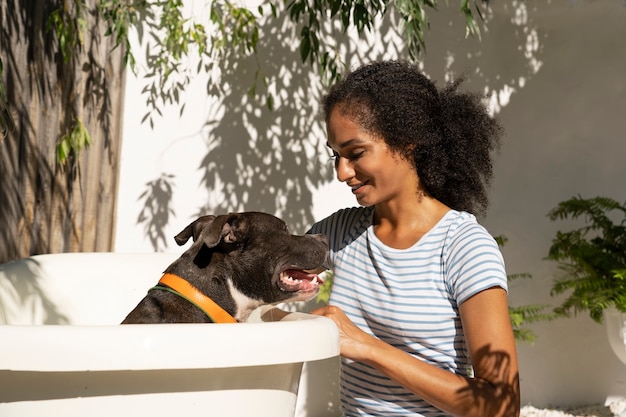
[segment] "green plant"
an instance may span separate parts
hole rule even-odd
[[[514,335],[516,341],[523,342],[534,343],[536,336],[534,332],[527,326],[531,324],[542,321],[548,321],[557,317],[557,314],[545,312],[550,306],[543,304],[530,304],[518,306],[509,306],[509,315]],[[520,274],[509,274],[507,277],[509,282],[515,279],[522,278],[529,279],[533,276],[525,272]]]
[[[62,2],[57,9],[53,10],[48,19],[46,26],[46,32],[53,30],[56,34],[59,50],[66,64],[70,60],[75,51],[83,45],[83,33],[87,30],[84,15],[87,11],[84,1],[78,0],[72,1]]]
[[[331,293],[334,274],[329,270],[324,272],[323,280],[324,284],[320,288],[317,296],[316,297],[316,302],[324,304],[328,304],[330,297]]]
[[[63,135],[61,137],[57,145],[57,161],[61,167],[66,167],[69,160],[77,161],[80,151],[88,147],[91,142],[91,138],[89,133],[80,119],[76,118],[71,125],[71,129]]]
[[[535,333],[527,326],[532,323],[554,319],[557,315],[544,311],[550,306],[535,304],[509,307],[509,315],[513,329],[514,336],[516,341],[533,343],[536,338]],[[321,287],[316,299],[317,302],[325,304],[329,302],[332,286],[333,275],[331,271],[327,271],[324,277],[324,285]],[[532,275],[525,273],[511,274],[507,275],[507,280],[510,281],[521,278],[532,278]],[[498,235],[495,240],[501,248],[507,241],[506,237]]]
[[[292,0],[287,4],[290,20],[294,23],[303,25],[300,34],[300,51],[302,63],[309,61],[313,67],[316,63],[326,83],[332,83],[340,77],[338,70],[340,66],[340,58],[320,41],[319,35],[321,26],[330,19],[337,19],[341,24],[342,29],[345,33],[350,27],[354,27],[361,36],[366,30],[371,31],[377,19],[381,18],[390,11],[399,17],[400,29],[406,42],[409,56],[412,60],[417,60],[422,52],[426,47],[425,35],[430,27],[427,10],[438,10],[437,0],[375,0],[367,2],[350,0],[319,0],[312,2],[305,0]],[[479,0],[461,0],[460,11],[465,19],[466,37],[475,36],[480,39],[480,29],[474,13],[479,17],[480,21],[484,21]]]
[[[399,28],[406,40],[410,59],[417,60],[426,46],[425,35],[430,26],[427,10],[437,10],[437,0],[376,0],[369,2],[349,0],[290,0],[285,3],[286,14],[280,13],[275,2],[263,1],[254,10],[229,0],[206,2],[210,10],[210,21],[203,22],[184,16],[184,0],[103,0],[95,2],[95,8],[91,9],[84,0],[64,0],[49,16],[46,23],[47,29],[56,35],[59,50],[65,62],[69,62],[75,52],[82,48],[86,13],[98,13],[106,23],[106,35],[114,37],[116,45],[124,47],[124,62],[135,72],[135,60],[128,35],[135,29],[141,38],[146,37],[151,41],[146,45],[147,69],[145,76],[146,84],[143,90],[148,110],[141,120],[154,126],[153,114],[161,114],[164,105],[179,104],[181,113],[185,108],[180,97],[195,74],[186,65],[192,53],[197,54],[197,73],[210,74],[207,90],[210,94],[219,94],[220,78],[214,73],[227,70],[227,62],[233,55],[254,57],[257,67],[253,83],[248,91],[251,96],[260,95],[270,110],[274,108],[274,97],[267,87],[269,82],[257,57],[258,40],[263,36],[262,18],[267,16],[275,20],[286,18],[300,30],[300,57],[302,62],[318,68],[324,81],[331,84],[340,77],[342,62],[332,47],[321,40],[322,28],[329,20],[338,20],[344,32],[354,27],[360,35],[371,30],[377,20],[389,13],[398,15]],[[460,11],[465,19],[466,36],[480,37],[479,21],[484,21],[482,11],[484,0],[461,0]],[[81,138],[72,136],[79,130],[70,129],[70,138],[61,137],[60,150],[70,144],[70,149],[59,153],[77,153],[81,150],[71,146],[81,143]],[[5,136],[12,118],[7,116],[4,103],[0,101],[0,132]],[[0,100],[3,85],[0,78]],[[58,160],[61,165],[68,159]]]
[[[562,273],[555,278],[551,292],[552,296],[567,293],[565,300],[555,310],[558,314],[568,315],[586,310],[594,321],[601,323],[604,310],[612,307],[626,314],[626,204],[622,204],[610,198],[600,197],[585,199],[579,195],[558,204],[548,215],[552,221],[570,219],[574,220],[581,218],[585,220],[584,225],[567,232],[558,231],[549,250],[548,259],[558,262]]]

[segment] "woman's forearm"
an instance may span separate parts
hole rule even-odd
[[[506,369],[508,365],[505,355],[501,352],[487,352],[485,358],[490,357],[496,367],[500,365],[501,369],[493,368],[492,380],[461,376],[427,363],[377,339],[373,338],[362,350],[364,356],[360,359],[369,364],[431,404],[445,412],[457,417],[519,417],[519,398],[518,377],[509,375]]]

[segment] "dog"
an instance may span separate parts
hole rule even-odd
[[[270,214],[258,212],[243,212],[224,215],[210,215],[200,217],[182,230],[174,239],[180,247],[193,237],[193,244],[180,257],[167,267],[161,279],[126,317],[121,324],[240,322],[245,321],[252,311],[261,305],[297,301],[307,301],[315,296],[323,282],[318,275],[307,271],[320,269],[326,259],[328,248],[325,236],[309,234],[300,236],[291,234],[284,221]]]

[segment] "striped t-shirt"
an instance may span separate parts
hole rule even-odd
[[[450,210],[435,226],[410,248],[401,250],[388,247],[377,238],[372,227],[374,207],[355,207],[341,210],[314,225],[309,232],[327,235],[329,242],[329,268],[335,272],[330,304],[340,307],[355,324],[368,333],[427,362],[458,374],[467,375],[472,371],[457,307],[471,296],[485,289],[497,286],[507,289],[507,280],[503,260],[495,239],[469,213]],[[443,412],[430,405],[369,365],[342,358],[341,387],[342,410],[345,416],[447,416]]]

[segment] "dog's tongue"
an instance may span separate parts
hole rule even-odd
[[[297,269],[287,269],[284,273],[295,280],[304,280],[320,284],[318,285],[323,285],[324,283],[323,281],[317,274],[309,273],[305,271]]]

